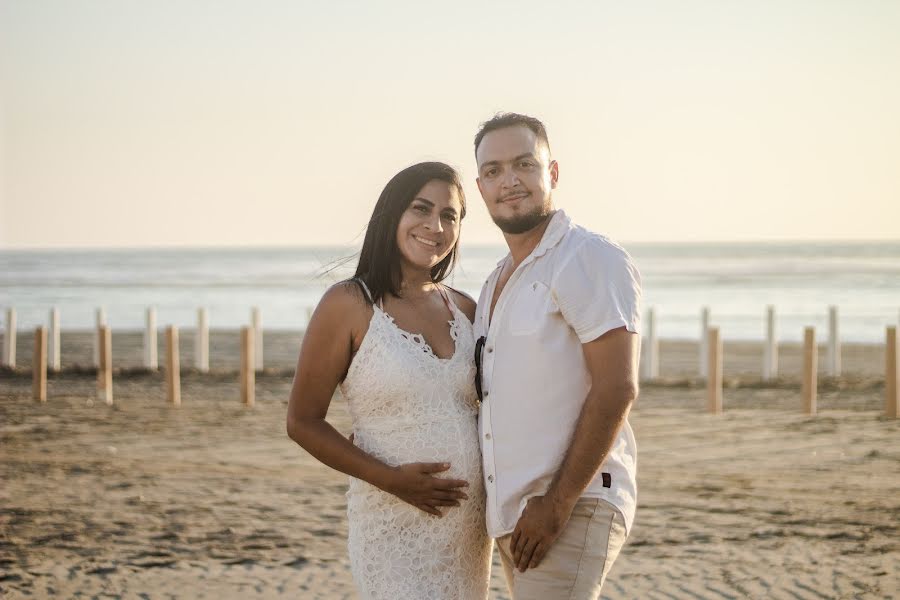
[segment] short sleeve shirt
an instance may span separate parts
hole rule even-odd
[[[506,256],[487,280],[480,295],[475,322],[476,337],[486,336],[482,359],[482,386],[484,397],[478,419],[487,499],[487,526],[489,534],[496,538],[512,532],[529,498],[545,494],[564,457],[591,383],[581,346],[620,326],[640,335],[641,285],[639,272],[625,250],[607,238],[573,224],[560,209],[553,216],[538,246],[516,269],[502,291],[490,318],[490,304]],[[636,500],[636,445],[632,429],[626,419],[609,454],[582,496],[607,500],[621,511],[629,531],[633,522]]]

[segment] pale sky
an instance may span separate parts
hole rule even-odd
[[[475,188],[472,138],[480,122],[501,110],[525,112],[545,120],[561,171],[556,203],[585,226],[624,241],[900,239],[900,2],[868,0],[493,2],[234,1],[0,0],[0,248],[117,246],[357,244],[380,191],[393,173],[420,160],[443,160],[462,170],[471,211],[463,225],[463,243],[502,243]]]

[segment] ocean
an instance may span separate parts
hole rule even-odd
[[[60,308],[62,329],[86,329],[93,326],[96,307],[103,306],[113,330],[141,330],[147,305],[156,306],[158,326],[173,324],[186,329],[195,326],[197,307],[207,307],[211,328],[230,329],[249,323],[252,306],[260,307],[264,328],[286,330],[304,329],[310,312],[327,286],[351,274],[355,263],[352,247],[295,247],[291,248],[253,248],[0,251],[0,308],[15,307],[20,331],[48,322],[51,306]],[[804,326],[816,326],[824,340],[829,304],[839,307],[841,340],[853,342],[882,342],[886,324],[897,324],[900,313],[900,242],[860,243],[796,243],[734,243],[624,244],[642,272],[645,307],[655,307],[659,337],[669,339],[696,339],[700,331],[699,317],[702,306],[710,307],[712,324],[719,326],[725,339],[763,340],[765,306],[775,305],[780,340],[799,341]],[[483,281],[507,251],[503,246],[464,246],[459,265],[448,283],[477,297]],[[329,271],[338,259],[350,257],[348,262]]]

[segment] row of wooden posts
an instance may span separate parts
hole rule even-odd
[[[651,380],[659,377],[659,345],[655,308],[649,308],[645,327],[647,334],[642,350],[643,358],[642,379]],[[766,336],[763,349],[762,376],[763,381],[770,381],[778,377],[778,342],[774,307],[769,305],[766,309]],[[209,319],[207,308],[199,308],[197,312],[197,326],[194,341],[194,367],[201,372],[209,371]],[[841,346],[838,330],[838,307],[830,306],[828,313],[828,334],[826,374],[835,377],[841,375]],[[156,310],[150,306],[146,311],[144,342],[143,367],[153,370],[158,369]],[[49,318],[49,369],[54,372],[60,370],[60,329],[59,309],[52,308]],[[14,367],[16,362],[16,314],[14,308],[8,308],[2,360],[2,365]],[[703,306],[700,316],[698,371],[701,377],[707,377],[708,334],[710,319],[710,309]],[[255,307],[251,311],[251,326],[254,331],[256,348],[255,367],[257,371],[263,370],[263,335],[261,311]],[[96,328],[107,325],[105,310],[99,307],[96,311]],[[99,367],[99,343],[95,341],[94,348],[93,366]]]
[[[641,376],[645,381],[659,378],[659,342],[655,308],[651,307],[647,311],[645,327],[646,335],[642,348],[643,359]],[[777,378],[779,361],[778,342],[775,307],[770,305],[766,307],[765,322],[766,334],[763,349],[761,374],[764,381],[771,381]],[[838,308],[831,305],[828,310],[828,331],[826,375],[836,377],[841,376],[841,344],[839,334]],[[700,330],[698,350],[698,372],[704,379],[708,374],[708,333],[710,329],[710,308],[702,307],[700,317]]]
[[[199,308],[197,312],[197,327],[194,339],[194,367],[204,374],[209,371],[209,321],[207,308]],[[150,306],[146,311],[143,345],[143,366],[150,370],[158,370],[158,347],[156,309]],[[48,369],[52,372],[58,372],[61,368],[60,335],[60,311],[56,308],[52,308],[49,317],[48,348]],[[14,308],[8,308],[6,314],[6,325],[1,366],[16,367],[16,312]],[[264,365],[263,354],[263,332],[260,308],[254,307],[251,311],[250,327],[253,331],[255,351],[254,366],[256,371],[261,371]],[[93,347],[93,359],[92,366],[99,369],[101,360],[100,336],[95,336]],[[96,313],[96,331],[107,325],[106,314],[104,308],[97,308]]]
[[[710,309],[704,306],[701,310],[701,329],[699,349],[699,373],[707,382],[707,408],[710,413],[721,414],[723,406],[723,346],[719,328],[709,326]],[[900,418],[900,386],[897,381],[900,368],[900,353],[898,349],[897,326],[887,326],[885,337],[885,414],[890,418]],[[814,327],[805,327],[803,336],[802,407],[805,414],[816,415],[817,409],[818,350]],[[655,309],[651,307],[647,311],[646,326],[646,336],[642,349],[642,379],[650,381],[659,377],[659,345]],[[775,308],[769,305],[766,309],[766,338],[763,351],[762,375],[763,381],[771,381],[778,376],[778,345],[775,321]],[[841,347],[838,329],[838,308],[830,305],[828,313],[827,375],[835,377],[841,374]]]
[[[707,334],[707,385],[706,392],[708,413],[721,414],[723,410],[723,346],[718,327],[710,327]],[[803,413],[814,416],[817,412],[818,349],[813,326],[804,329],[801,399]],[[885,368],[885,415],[890,418],[898,418],[900,414],[900,386],[898,386],[898,372],[900,372],[900,348],[898,348],[897,326],[886,326]]]
[[[255,402],[255,332],[253,327],[241,327],[240,346],[240,397],[243,404],[253,406]],[[97,398],[109,405],[113,405],[112,351],[111,330],[108,325],[101,325],[97,333],[99,362],[97,369]],[[166,393],[168,402],[173,405],[181,405],[180,361],[179,350],[179,334],[177,326],[168,326],[165,330],[166,359],[165,364]],[[32,365],[33,379],[33,399],[42,402],[47,402],[48,341],[47,330],[42,326],[35,328],[34,353]]]
[[[722,413],[723,362],[722,341],[718,327],[709,327],[709,308],[703,308],[701,315],[700,374],[707,380],[707,406],[710,413]],[[240,386],[242,403],[252,406],[255,395],[255,371],[263,369],[261,313],[257,307],[251,311],[251,326],[241,328],[241,353]],[[36,400],[46,401],[46,370],[59,370],[59,311],[52,309],[49,351],[51,360],[48,366],[48,335],[44,326],[35,329],[33,394]],[[113,403],[112,387],[111,332],[102,309],[97,310],[98,325],[95,348],[98,397],[109,404]],[[886,331],[885,368],[885,414],[892,418],[900,417],[900,387],[897,380],[900,369],[896,326],[887,326]],[[816,415],[818,355],[814,327],[804,329],[802,385],[802,407],[805,414]],[[167,326],[166,331],[166,380],[167,396],[170,403],[180,405],[180,363],[177,326]],[[644,353],[644,379],[657,378],[659,349],[656,328],[655,311],[651,308],[648,312]],[[778,347],[775,332],[774,307],[767,307],[767,338],[764,352],[763,379],[771,379],[777,376]],[[198,326],[195,338],[195,365],[200,372],[208,372],[208,312],[202,307],[198,312]],[[158,369],[155,309],[148,307],[144,344],[144,364],[149,369]],[[840,374],[840,345],[837,333],[837,309],[829,307],[829,375]],[[15,310],[10,308],[7,312],[7,328],[4,340],[4,365],[15,366]]]

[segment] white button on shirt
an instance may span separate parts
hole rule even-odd
[[[516,269],[502,291],[490,318],[490,304],[502,266],[511,256],[504,258],[485,283],[479,299],[475,322],[476,337],[486,336],[485,351],[482,355],[482,382],[484,397],[479,417],[480,435],[487,494],[487,530],[495,539],[512,532],[529,498],[545,494],[566,452],[591,383],[581,346],[615,328],[624,327],[636,334],[640,333],[640,276],[629,255],[615,242],[573,224],[560,209],[553,216],[538,246]],[[582,496],[605,499],[621,511],[629,531],[634,517],[636,498],[636,444],[630,425],[625,421],[608,457]]]

